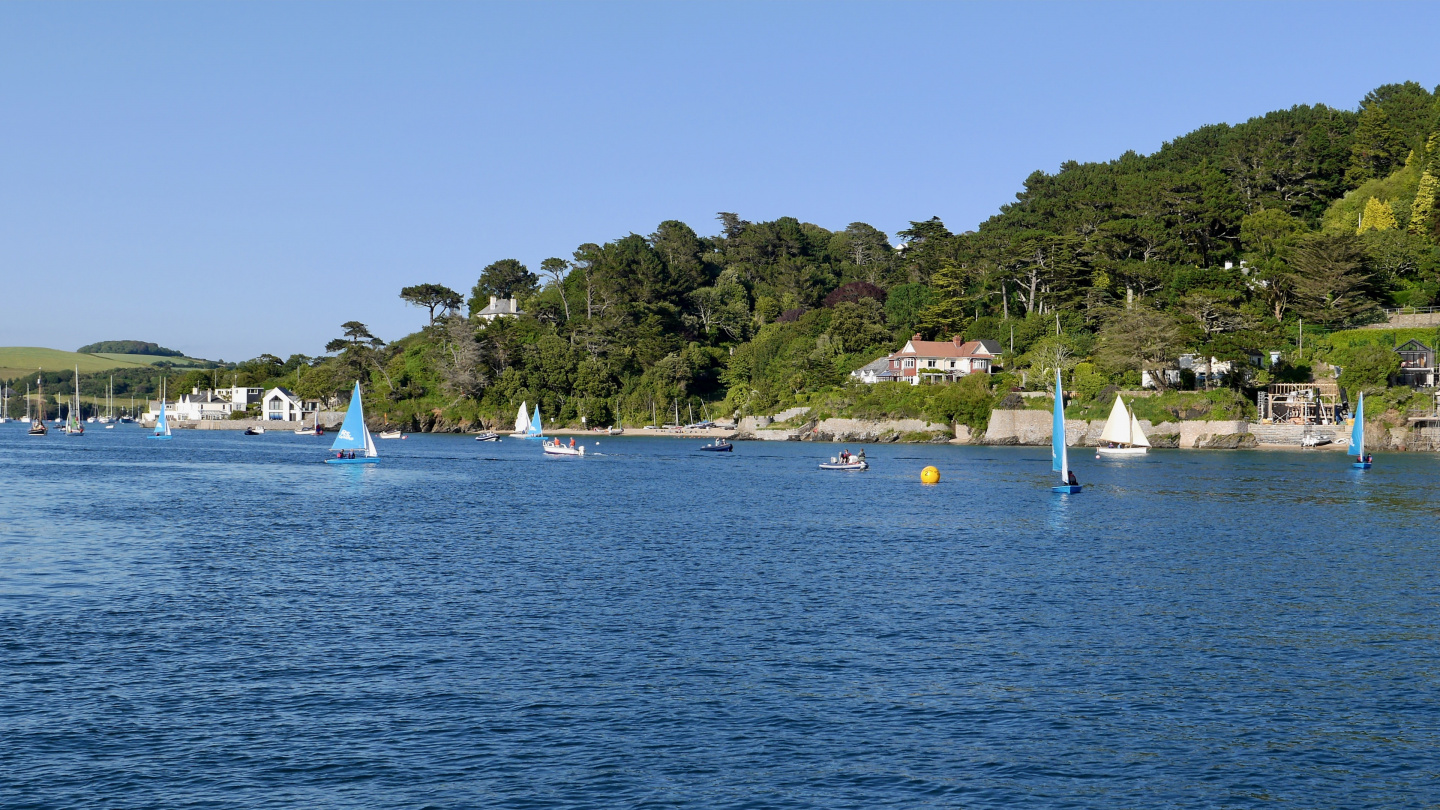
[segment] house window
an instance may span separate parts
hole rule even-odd
[[[903,362],[903,367],[908,369],[914,367],[914,359],[905,359]]]
[[[936,364],[936,360],[928,360],[927,363],[927,367],[932,368],[934,368]]]

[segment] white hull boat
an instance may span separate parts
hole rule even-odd
[[[550,455],[563,456],[584,457],[585,451],[583,446],[571,446],[563,444],[557,439],[551,441],[547,441],[542,444],[542,449],[545,454]]]
[[[1133,412],[1129,411],[1118,395],[1099,439],[1101,443],[1096,449],[1096,457],[1129,457],[1145,455],[1150,445],[1146,436]]]
[[[381,439],[404,439],[405,435],[399,430],[389,430],[387,431],[383,431],[377,435]]]
[[[831,462],[823,462],[818,465],[820,470],[853,471],[863,471],[868,470],[868,461],[841,462],[833,459]]]
[[[1142,456],[1147,454],[1148,447],[1105,447],[1103,446],[1096,449],[1097,456],[1111,456],[1115,457],[1136,456]]]

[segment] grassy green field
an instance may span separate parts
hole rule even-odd
[[[105,354],[85,354],[38,347],[0,347],[0,379],[10,379],[25,376],[43,368],[48,371],[59,371],[73,369],[77,366],[82,374],[104,371],[112,369],[143,367],[161,361],[172,361],[176,366],[195,364],[194,360],[186,358],[174,358],[145,355]]]

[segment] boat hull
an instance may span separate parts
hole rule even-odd
[[[859,462],[846,464],[842,463],[821,463],[817,466],[820,470],[843,471],[863,471],[868,470],[868,462]]]
[[[563,445],[556,446],[552,445],[546,445],[542,448],[545,455],[555,456],[584,457],[584,447],[577,447],[573,448]]]
[[[1373,463],[1367,462],[1355,462],[1351,464],[1353,469],[1371,469]]]
[[[1075,494],[1081,492],[1082,488],[1080,485],[1060,485],[1051,487],[1051,492],[1066,494]]]
[[[326,458],[324,463],[331,464],[355,464],[378,463],[379,457],[336,458]]]
[[[475,441],[499,441],[500,438],[498,434],[490,433],[475,436]]]
[[[1149,448],[1141,447],[1097,447],[1096,452],[1098,456],[1126,457],[1127,456],[1144,456],[1147,452]]]
[[[698,450],[710,452],[731,452],[733,449],[733,445],[728,444],[721,446],[709,445],[700,447]]]
[[[168,440],[173,438],[173,436],[167,435],[153,435],[146,438],[157,440]]]

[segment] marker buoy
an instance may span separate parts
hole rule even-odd
[[[933,466],[926,466],[921,472],[921,481],[925,484],[937,484],[940,480],[940,474],[937,468]]]

